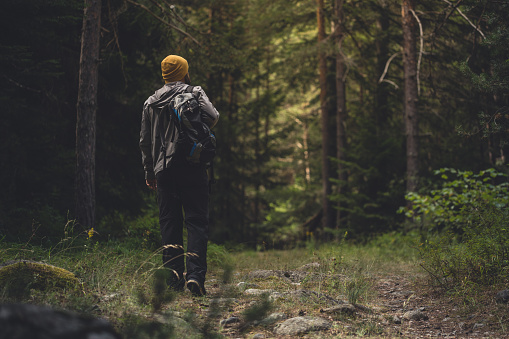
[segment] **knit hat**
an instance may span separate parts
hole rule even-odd
[[[178,81],[182,80],[188,72],[188,65],[187,61],[183,58],[179,56],[175,55],[168,55],[161,63],[162,76],[165,82],[166,83]]]

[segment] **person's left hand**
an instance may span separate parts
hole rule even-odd
[[[146,184],[150,189],[155,190],[156,190],[157,186],[157,180],[153,179],[149,180],[146,180]]]

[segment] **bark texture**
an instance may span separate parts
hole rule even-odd
[[[378,30],[378,35],[375,44],[377,60],[377,80],[381,77],[384,72],[385,66],[389,56],[389,44],[390,42],[388,33],[390,25],[389,16],[389,12],[386,7],[388,6],[385,2],[380,4],[380,11],[378,15],[376,23]],[[388,120],[389,114],[388,99],[390,94],[388,88],[388,84],[383,82],[377,84],[375,97],[376,101],[375,110],[375,116],[377,123],[377,134],[379,135],[381,131],[385,126]]]
[[[417,105],[418,99],[417,76],[416,45],[416,36],[415,31],[416,25],[416,21],[412,13],[414,10],[414,0],[402,0],[402,15],[403,37],[403,51],[404,73],[404,104],[406,143],[407,169],[407,192],[413,192],[417,189],[419,164],[418,157],[419,148],[418,137],[418,112]]]
[[[316,0],[317,6],[317,23],[318,29],[319,57],[319,73],[320,95],[321,123],[322,131],[322,160],[323,202],[323,215],[322,224],[324,228],[328,227],[333,229],[334,225],[334,211],[329,197],[332,192],[332,186],[330,181],[331,173],[331,167],[328,155],[330,147],[330,141],[329,124],[327,98],[327,64],[326,55],[322,45],[322,43],[325,39],[324,10],[324,0]]]
[[[346,69],[344,57],[342,50],[342,42],[344,38],[344,13],[343,8],[344,0],[336,0],[334,6],[334,35],[336,46],[336,99],[337,103],[336,122],[336,140],[337,152],[336,156],[339,161],[345,160],[345,151],[346,141],[345,124],[347,115],[346,104],[346,89],[345,76]],[[340,195],[343,193],[344,183],[347,179],[343,164],[340,162],[338,165],[338,179],[341,181],[337,188],[337,194]],[[342,212],[341,211],[341,203],[339,202],[337,206],[336,221],[336,228],[341,225]]]
[[[84,227],[93,227],[95,223],[95,160],[96,138],[96,122],[98,79],[99,50],[100,36],[101,0],[85,0],[81,45],[79,81],[77,108],[76,145],[76,155],[77,159],[76,170],[76,221]]]

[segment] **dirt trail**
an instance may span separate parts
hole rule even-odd
[[[311,331],[297,337],[314,338],[353,337],[396,338],[509,338],[503,320],[507,321],[508,305],[497,305],[491,295],[479,296],[486,302],[468,306],[459,298],[452,299],[443,293],[437,293],[425,286],[419,286],[400,275],[377,277],[372,282],[374,296],[367,305],[357,305],[355,314],[332,314],[322,313],[328,303],[317,305],[321,301],[313,300],[304,301],[275,300],[273,312],[283,312],[289,319],[301,316],[320,317],[330,321],[331,325],[329,330]],[[274,331],[275,325],[271,326],[249,325],[242,321],[243,312],[253,304],[255,298],[241,294],[225,314],[221,315],[222,319],[239,318],[239,321],[221,326],[220,334],[233,338],[286,338],[289,336],[278,336]],[[209,300],[221,293],[219,285],[209,282]],[[259,279],[255,283],[263,285],[263,280]],[[276,285],[273,279],[281,277],[272,277],[271,285]],[[301,288],[298,283],[294,283],[296,289]],[[275,288],[276,295],[281,292]],[[289,290],[286,284],[283,290]]]

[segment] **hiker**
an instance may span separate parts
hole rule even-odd
[[[163,265],[173,272],[168,282],[170,288],[177,291],[183,291],[185,286],[196,296],[206,295],[204,285],[207,268],[206,254],[207,250],[209,213],[209,180],[206,166],[202,164],[190,164],[179,152],[172,153],[176,146],[176,140],[168,140],[168,135],[174,132],[163,133],[175,128],[176,121],[164,116],[163,109],[176,95],[181,94],[189,88],[197,99],[199,103],[202,119],[210,129],[217,123],[220,115],[200,86],[189,87],[191,81],[188,71],[188,62],[182,57],[175,55],[169,55],[161,63],[162,76],[165,84],[145,101],[142,116],[140,138],[140,146],[147,187],[156,190],[159,209],[159,219],[163,248]],[[184,256],[183,239],[184,214],[187,231],[187,251]],[[187,271],[184,279],[185,260]],[[164,134],[165,139],[160,137]]]

